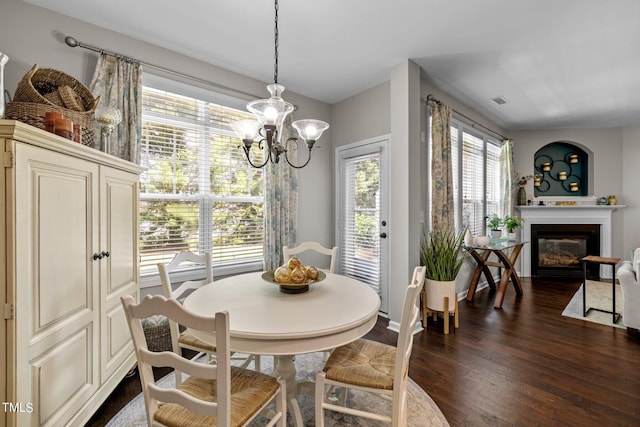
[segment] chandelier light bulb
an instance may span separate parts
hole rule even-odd
[[[314,125],[310,124],[305,128],[305,133],[308,135],[313,135],[317,134],[317,129]]]
[[[269,106],[264,111],[264,116],[266,123],[272,123],[276,121],[278,117],[278,112],[275,107]]]

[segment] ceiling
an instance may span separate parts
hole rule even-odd
[[[640,123],[640,0],[280,0],[279,19],[279,80],[287,89],[330,104],[335,103],[388,80],[391,68],[409,58],[420,66],[424,77],[440,89],[508,129],[570,128],[575,127],[621,127]],[[273,81],[273,40],[274,10],[272,0],[198,0],[180,1],[158,0],[121,0],[99,1],[75,0],[24,0],[29,2],[266,82]],[[502,96],[508,103],[499,106],[491,100]]]

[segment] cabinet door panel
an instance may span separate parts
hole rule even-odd
[[[130,363],[134,360],[133,347],[129,331],[119,297],[132,294],[137,300],[139,290],[138,283],[138,175],[104,167],[101,170],[101,250],[108,251],[110,255],[102,260],[101,269],[101,293],[104,306],[101,324],[101,374],[103,379],[108,378],[124,364]]]
[[[101,200],[102,228],[101,242],[102,250],[108,250],[111,255],[107,258],[108,266],[108,276],[106,280],[108,297],[112,297],[113,292],[126,293],[129,287],[138,281],[138,261],[137,257],[138,249],[138,176],[113,169],[103,168],[102,177],[102,190],[103,196]]]
[[[37,356],[32,362],[32,375],[34,384],[33,393],[30,401],[36,406],[35,411],[39,419],[37,425],[62,425],[70,419],[73,413],[79,409],[89,396],[97,390],[97,383],[92,374],[92,368],[95,356],[92,352],[92,344],[93,339],[91,328],[87,327],[62,340],[55,346],[46,350],[43,354]]]
[[[31,423],[62,424],[83,406],[98,389],[100,383],[98,359],[99,355],[99,265],[92,259],[93,247],[98,244],[99,232],[98,211],[99,167],[94,163],[26,144],[16,144],[15,151],[15,270],[15,294],[16,308],[15,331],[17,354],[15,377],[19,379],[15,393],[16,401],[34,403]]]
[[[92,177],[90,173],[71,175],[33,166],[31,170],[33,186],[34,211],[31,228],[35,231],[33,253],[37,261],[34,266],[34,294],[39,312],[33,313],[38,317],[34,323],[36,331],[80,310],[91,309],[92,304],[91,291],[91,281],[87,280],[88,274],[86,241],[91,241],[90,218],[87,218],[87,207],[90,203],[91,194],[87,192]]]

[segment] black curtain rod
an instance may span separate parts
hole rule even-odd
[[[452,109],[453,112],[471,122],[472,127],[478,126],[504,139],[511,139],[485,126],[453,108]],[[444,103],[436,98],[431,94],[429,94],[426,99],[427,103],[430,102],[434,102],[440,104]]]
[[[74,38],[68,35],[65,39],[65,43],[70,47],[79,47],[102,54],[108,55],[131,62],[141,64],[147,67],[155,69],[165,73],[184,78],[218,88],[219,89],[231,92],[253,98],[260,98],[262,97],[236,89],[216,83],[190,75],[175,71],[170,69],[145,62],[136,59],[125,55],[110,51],[94,46],[79,42]]]

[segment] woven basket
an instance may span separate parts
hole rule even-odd
[[[94,110],[97,104],[96,99],[85,85],[74,78],[62,72],[47,68],[39,69],[35,64],[30,71],[24,76],[18,84],[13,99],[16,102],[27,102],[57,105],[46,98],[47,95],[60,90],[67,92],[70,90],[75,93],[75,97],[80,100],[79,111],[89,112]],[[56,104],[61,107],[72,108],[68,105]]]
[[[84,85],[74,78],[62,72],[52,69],[39,69],[35,64],[30,71],[22,78],[17,87],[12,101],[7,104],[4,118],[16,120],[29,124],[41,129],[45,129],[45,112],[57,112],[81,126],[82,145],[92,146],[95,140],[95,116],[94,112],[99,102],[99,97],[94,97]]]
[[[81,135],[81,144],[88,146],[93,146],[95,139],[95,117],[93,111],[89,112],[79,112],[56,106],[52,104],[47,105],[38,103],[18,102],[9,102],[6,107],[5,114],[5,119],[17,120],[44,130],[45,128],[45,112],[57,112],[62,114],[73,122],[80,125]]]

